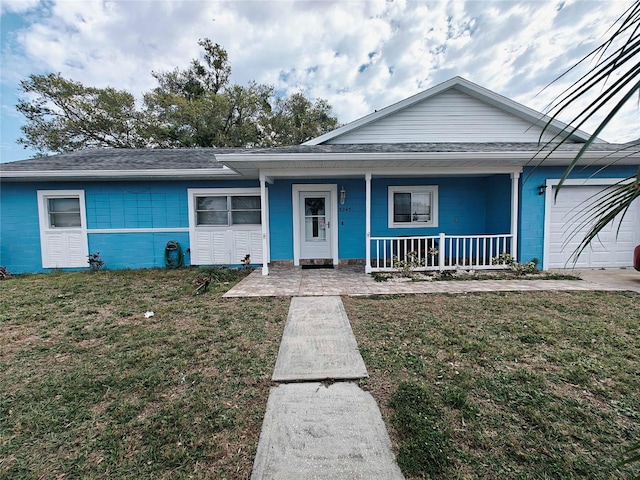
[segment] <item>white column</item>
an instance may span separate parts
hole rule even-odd
[[[511,190],[511,224],[512,244],[511,255],[518,262],[518,219],[519,197],[519,182],[520,172],[515,172],[511,174],[511,181],[512,185]]]
[[[371,203],[371,173],[366,173],[365,176],[366,191],[365,202],[366,206],[365,221],[366,223],[365,228],[366,256],[365,273],[371,273]]]
[[[267,211],[268,205],[266,183],[266,178],[264,174],[260,172],[260,182],[261,204],[261,224],[262,246],[263,255],[262,274],[266,276],[269,272],[268,263],[270,257],[268,237],[269,233],[268,228],[268,215]]]

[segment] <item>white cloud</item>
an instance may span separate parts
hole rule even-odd
[[[150,72],[184,67],[199,54],[198,39],[208,37],[228,50],[234,82],[245,84],[252,80],[273,85],[286,93],[301,90],[310,96],[327,98],[343,124],[458,75],[537,109],[543,109],[567,80],[536,96],[541,89],[604,38],[605,31],[626,6],[626,2],[605,0],[547,1],[432,1],[428,2],[398,1],[185,1],[89,1],[55,0],[42,6],[39,18],[25,17],[26,24],[15,31],[10,43],[3,48],[3,69],[11,61],[10,73],[3,72],[3,84],[14,84],[31,73],[54,71],[89,85],[117,87],[139,95],[155,85]],[[39,6],[36,1],[20,2],[3,0],[3,12],[25,12]],[[622,123],[609,137],[616,140],[629,132],[632,107]]]
[[[11,13],[22,14],[37,7],[39,3],[39,0],[3,0],[0,3],[0,14]]]

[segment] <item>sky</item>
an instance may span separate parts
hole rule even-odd
[[[227,50],[232,71],[231,82],[243,85],[253,81],[274,86],[285,95],[301,91],[309,98],[326,98],[342,125],[455,77],[459,76],[542,112],[584,69],[545,87],[608,37],[610,27],[632,2],[628,0],[542,0],[520,1],[445,0],[431,1],[383,0],[313,1],[87,0],[0,0],[1,24],[1,118],[0,161],[4,162],[32,157],[34,152],[16,144],[24,118],[14,108],[21,95],[18,82],[32,74],[55,72],[86,85],[127,90],[139,98],[156,84],[151,72],[184,68],[202,53],[197,40],[207,37]],[[601,137],[610,142],[625,142],[640,137],[638,103],[632,101]],[[572,111],[560,118],[567,122]]]

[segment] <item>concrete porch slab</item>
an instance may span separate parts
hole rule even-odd
[[[296,297],[292,299],[272,379],[277,382],[307,381],[331,379],[356,379],[369,377],[340,297],[334,296],[323,297]]]
[[[350,382],[336,383],[327,387],[320,382],[281,385],[271,390],[252,474],[252,480],[304,480],[308,479],[327,480],[373,479],[400,480],[404,478],[395,461],[387,432],[377,405],[371,395]]]

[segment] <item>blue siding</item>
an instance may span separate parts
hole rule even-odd
[[[490,177],[436,178],[415,179],[399,178],[373,178],[372,183],[372,236],[438,235],[441,231],[448,234],[467,234],[508,233],[510,224],[510,192],[508,176]],[[430,228],[388,228],[388,187],[399,185],[438,185],[438,226]],[[491,193],[493,185],[500,187]]]
[[[364,259],[366,255],[365,245],[366,233],[366,207],[365,202],[366,198],[366,185],[364,179],[346,179],[337,181],[338,193],[343,185],[347,193],[345,204],[341,206],[338,201],[338,251],[340,259]]]
[[[19,183],[3,182],[0,191],[0,265],[6,266],[11,273],[35,272],[49,270],[42,268],[37,199],[37,190],[84,190],[88,229],[120,229],[189,228],[187,188],[238,188],[259,187],[258,181],[240,181],[156,182],[53,182]],[[89,253],[99,252],[105,261],[105,267],[112,269],[164,266],[164,248],[168,240],[177,240],[185,252],[189,247],[189,234],[185,232],[88,233]],[[184,262],[189,263],[188,253]]]
[[[510,175],[494,175],[482,180],[486,190],[486,234],[499,234],[510,233],[511,227],[511,179]]]
[[[269,221],[270,241],[271,261],[289,260],[293,260],[293,234],[292,201],[292,182],[284,180],[276,180],[273,185],[269,185],[269,206],[270,210]]]
[[[111,269],[142,268],[165,267],[165,245],[170,240],[176,240],[182,248],[184,256],[183,257],[185,265],[189,265],[190,256],[186,251],[189,246],[189,232],[180,232],[176,233],[143,233],[99,234],[88,234],[89,252],[99,252],[105,263],[105,267]]]
[[[545,196],[551,194],[551,191],[543,195],[538,195],[538,186],[545,184],[547,179],[561,179],[565,167],[540,167],[535,169],[531,168],[525,168],[521,177],[520,195],[519,232],[519,261],[529,261],[534,258],[539,258],[541,267],[543,261],[545,209]],[[612,166],[600,171],[595,167],[575,170],[569,178],[573,179],[598,178],[625,178],[637,173],[638,166]]]
[[[34,272],[42,270],[40,239],[36,188],[29,184],[9,183],[2,183],[0,190],[0,265],[7,267],[10,273]]]

